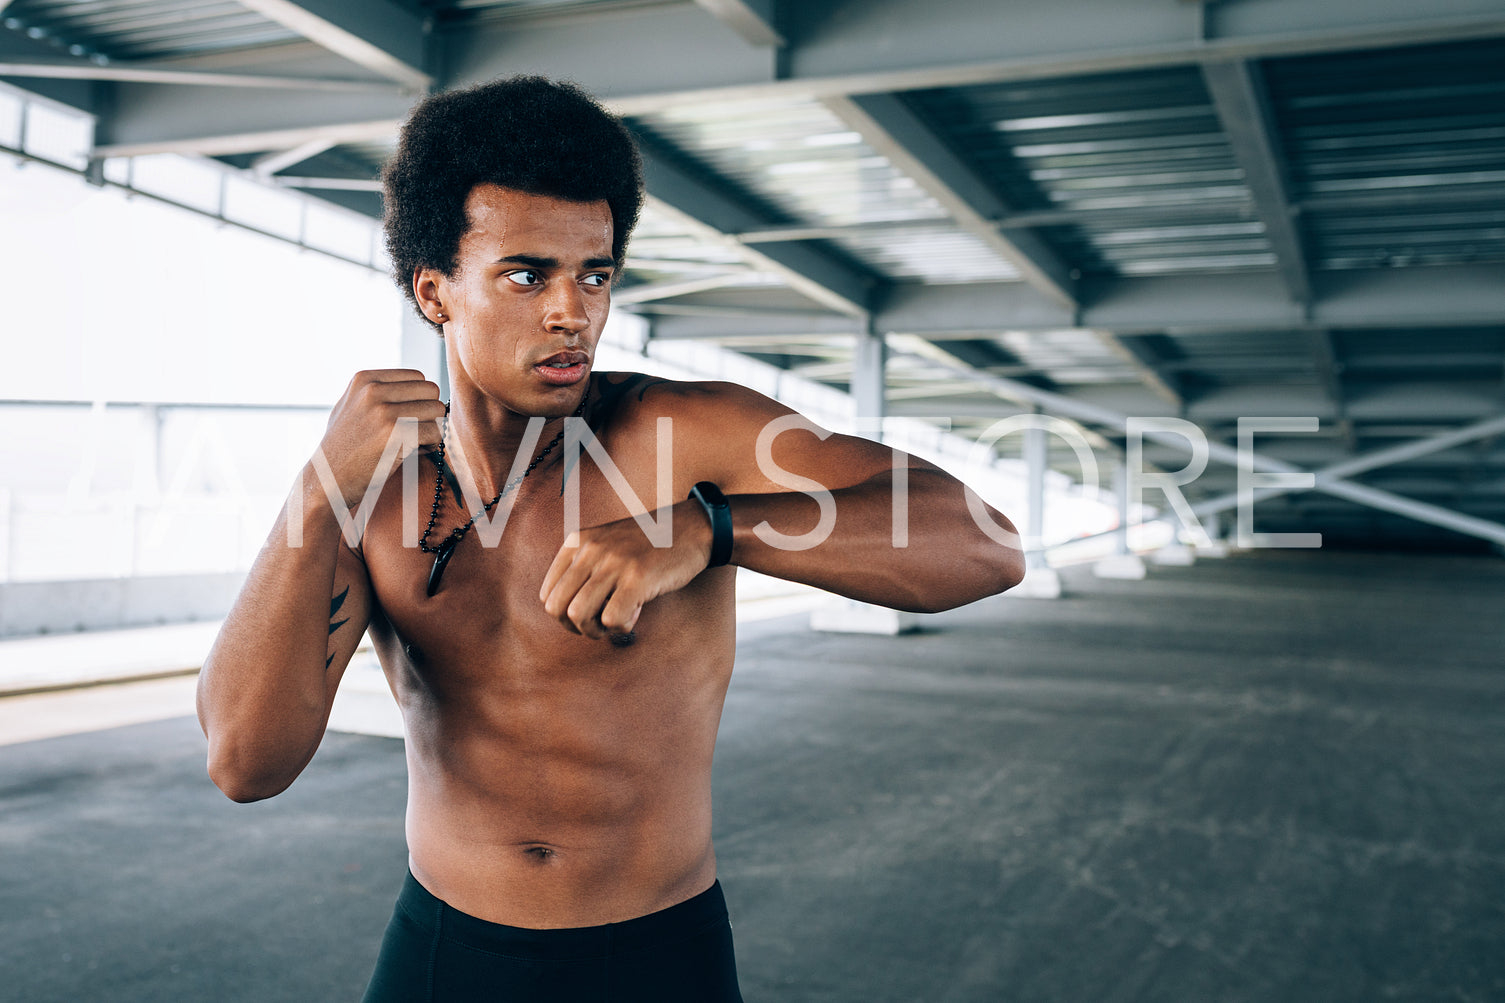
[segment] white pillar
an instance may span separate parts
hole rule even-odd
[[[1205,545],[1195,546],[1195,554],[1199,557],[1211,557],[1215,558],[1227,556],[1229,549],[1224,536],[1223,520],[1220,513],[1214,512],[1199,518],[1210,541]]]
[[[1145,564],[1139,556],[1130,551],[1128,542],[1129,510],[1128,469],[1125,459],[1119,456],[1114,464],[1114,483],[1119,519],[1119,527],[1114,534],[1114,554],[1097,562],[1093,571],[1100,578],[1129,579],[1143,579],[1147,573]]]
[[[882,441],[881,421],[885,413],[887,345],[882,335],[870,328],[858,336],[854,348],[853,372],[850,389],[855,405],[859,433]],[[835,596],[826,599],[811,612],[811,626],[813,630],[891,635],[915,629],[920,621],[917,615]]]
[[[853,372],[850,388],[854,401],[861,434],[867,434],[867,428],[873,428],[872,437],[882,442],[881,421],[886,415],[886,378],[887,344],[882,334],[870,329],[858,335],[854,348]]]
[[[1011,596],[1017,598],[1059,598],[1062,592],[1060,575],[1047,565],[1043,544],[1044,532],[1045,482],[1048,465],[1048,431],[1043,427],[1030,426],[1023,431],[1023,451],[1027,474],[1026,521],[1024,537],[1026,571],[1025,580],[1009,592]]]
[[[1114,554],[1122,555],[1130,553],[1128,538],[1128,529],[1130,521],[1128,472],[1126,460],[1119,458],[1114,462],[1113,479],[1118,518],[1118,529],[1115,535]]]
[[[1027,559],[1031,567],[1043,561],[1045,479],[1048,454],[1047,431],[1042,427],[1033,426],[1024,430],[1024,459],[1026,464],[1028,485],[1026,538],[1025,536]]]

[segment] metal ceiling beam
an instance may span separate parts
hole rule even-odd
[[[925,219],[911,219],[839,225],[782,225],[740,232],[728,235],[745,244],[792,242],[810,240],[827,240],[873,233],[900,233],[904,231],[943,228],[949,229],[953,224],[951,220],[944,217]]]
[[[153,57],[152,63],[158,67],[184,70],[223,71],[228,69],[252,67],[258,72],[272,65],[291,63],[300,67],[298,72],[307,73],[310,66],[323,67],[316,72],[321,74],[330,72],[330,59],[337,59],[328,50],[305,39],[300,38],[246,49],[214,50]]]
[[[1014,212],[992,221],[1000,230],[1073,225],[1084,222],[1125,226],[1161,219],[1167,211],[1192,220],[1207,218],[1221,222],[1231,217],[1256,218],[1256,208],[1251,198],[1239,197],[1225,199],[1192,201],[1185,203],[1157,203],[1154,207],[1120,206],[1085,209],[1063,208]],[[1394,189],[1330,194],[1302,199],[1290,207],[1295,214],[1326,212],[1342,213],[1375,210],[1414,209],[1458,210],[1461,205],[1469,207],[1498,204],[1505,200],[1505,185],[1473,184],[1450,188]],[[899,232],[947,224],[943,219],[880,221],[856,224],[812,227],[793,225],[735,234],[744,243],[829,239],[856,235]]]
[[[1342,381],[1343,364],[1337,357],[1335,340],[1330,330],[1314,329],[1308,333],[1312,362],[1317,374],[1318,384],[1331,400],[1333,412],[1337,419],[1345,448],[1351,452],[1358,447],[1354,423],[1346,414],[1347,404]]]
[[[780,47],[786,42],[776,28],[777,0],[695,0],[696,5],[709,12],[729,26],[749,45],[766,47]]]
[[[1505,289],[1497,266],[1438,267],[1319,273],[1314,284],[1315,299],[1308,319],[1283,298],[1280,280],[1272,274],[1129,278],[1083,284],[1084,304],[1078,316],[1022,283],[988,283],[929,286],[901,284],[890,285],[876,305],[874,323],[880,331],[935,337],[994,334],[1004,330],[1047,330],[1079,327],[1131,334],[1182,332],[1191,333],[1460,327],[1496,325],[1505,313]],[[761,334],[778,321],[757,316],[664,319],[664,337],[693,336],[697,323],[710,335],[726,338]]]
[[[1037,235],[1026,229],[1011,230],[1006,236],[991,221],[1008,215],[1012,209],[895,94],[828,98],[822,103],[868,144],[940,204],[962,229],[1016,267],[1029,285],[1070,308],[1077,303],[1070,268]]]
[[[392,88],[351,92],[295,92],[242,88],[219,88],[141,83],[116,83],[111,87],[110,112],[99,119],[97,144],[153,152],[263,152],[286,148],[314,135],[307,134],[288,143],[226,149],[226,136],[245,136],[262,133],[277,134],[292,130],[322,130],[380,121],[392,122],[384,135],[393,136],[413,105],[413,96]]]
[[[386,269],[369,258],[353,258],[333,250],[308,243],[300,237],[296,240],[281,232],[273,232],[256,226],[242,219],[233,218],[218,210],[210,210],[165,196],[157,192],[134,187],[129,180],[118,181],[96,175],[89,168],[79,169],[49,161],[39,161],[46,163],[49,169],[69,173],[94,184],[123,191],[130,197],[141,198],[187,212],[193,215],[213,221],[217,224],[259,234],[265,237],[381,273]],[[30,153],[5,147],[0,147],[6,154],[30,161],[39,159]],[[213,164],[216,168],[226,173],[233,173],[234,169],[224,164]],[[368,216],[375,216],[379,214],[357,210]],[[300,213],[308,207],[300,206]]]
[[[843,261],[802,244],[774,245],[759,249],[744,247],[725,235],[731,232],[761,228],[772,222],[736,198],[681,169],[661,155],[651,143],[642,143],[645,186],[649,197],[657,201],[662,209],[705,238],[737,248],[741,257],[781,275],[792,288],[836,312],[856,317],[867,314],[874,281]]]
[[[1302,199],[1296,206],[1303,213],[1331,212],[1340,213],[1373,210],[1419,209],[1455,210],[1462,205],[1496,206],[1505,201],[1505,185],[1486,183],[1470,183],[1445,187],[1438,185],[1406,189],[1384,189],[1325,194]]]
[[[1269,274],[1166,277],[1119,279],[1084,284],[1079,326],[1124,333],[1200,332],[1329,328],[1390,328],[1410,326],[1468,326],[1496,323],[1505,312],[1505,283],[1500,283],[1498,268],[1486,265],[1324,273],[1314,283],[1314,300],[1307,316],[1283,297],[1281,280]],[[923,334],[962,330],[1070,327],[1073,319],[1015,283],[971,286],[897,287],[879,318],[887,329]]]
[[[1440,452],[1472,441],[1484,439],[1505,432],[1505,416],[1498,416],[1460,428],[1375,451],[1325,467],[1315,472],[1319,486],[1325,480],[1347,479],[1362,473],[1410,461]],[[1255,491],[1256,500],[1275,497],[1297,489],[1266,488]],[[1203,507],[1222,503],[1228,499],[1216,499],[1193,506],[1200,515]],[[1208,506],[1207,512],[1219,510]],[[1234,496],[1233,505],[1238,503]]]
[[[1253,491],[1253,500],[1257,502],[1298,491],[1313,490],[1505,545],[1505,525],[1485,520],[1346,480],[1356,474],[1400,463],[1505,431],[1505,416],[1498,416],[1464,428],[1377,451],[1318,470],[1313,488],[1264,488]],[[1239,506],[1239,494],[1235,492],[1191,506],[1198,517],[1229,510]]]
[[[241,88],[294,89],[319,92],[395,92],[396,85],[378,81],[249,74],[216,73],[155,66],[147,62],[97,64],[90,61],[62,59],[34,60],[0,62],[0,76],[23,78],[89,80]]]
[[[349,121],[295,128],[215,135],[197,135],[185,138],[106,143],[95,147],[94,155],[100,157],[125,157],[170,154],[221,156],[283,150],[314,141],[329,141],[333,145],[374,141],[396,136],[401,124],[401,119],[382,119],[374,121]]]
[[[279,187],[333,191],[344,191],[378,193],[382,192],[382,182],[378,179],[343,178],[331,177],[274,176],[269,179]]]
[[[1292,211],[1284,179],[1283,158],[1277,148],[1276,131],[1259,67],[1246,60],[1204,62],[1202,74],[1232,149],[1276,257],[1278,269],[1294,301],[1305,306],[1311,300],[1311,290],[1302,242]]]
[[[866,0],[862,3],[788,3],[780,29],[789,42],[777,60],[771,50],[749,47],[694,5],[656,5],[607,17],[457,25],[444,32],[448,86],[516,72],[558,72],[564,66],[583,85],[627,114],[666,110],[686,101],[781,97],[809,99],[1188,65],[1211,60],[1252,59],[1505,36],[1505,14],[1497,0],[1430,0],[1422,14],[1412,0],[1265,1],[1220,7],[1213,38],[1197,37],[1197,5],[1151,0],[1064,0],[1033,6],[1025,18],[1012,5],[986,0]]]
[[[268,177],[282,170],[296,165],[333,147],[335,142],[327,137],[320,137],[284,150],[274,152],[256,158],[251,165],[252,171],[259,176]]]
[[[613,105],[612,98],[653,95],[651,106],[664,109],[680,103],[681,92],[773,81],[778,76],[779,51],[750,45],[696,5],[685,3],[611,12],[611,16],[551,17],[538,22],[509,20],[444,26],[439,37],[444,56],[442,84],[446,89],[516,73],[558,74],[564,68],[575,81],[604,100],[619,113],[627,110]]]
[[[1345,397],[1341,380],[1342,364],[1337,355],[1335,342],[1331,332],[1324,329],[1316,329],[1309,332],[1309,340],[1312,362],[1317,374],[1319,384],[1333,403],[1335,412],[1341,414],[1345,406]]]
[[[1363,353],[1353,356],[1344,365],[1345,370],[1353,371],[1368,370],[1402,370],[1413,371],[1440,368],[1476,370],[1498,366],[1502,360],[1500,351],[1487,351],[1475,352],[1440,352],[1428,351],[1422,354],[1409,352],[1378,354]]]
[[[88,81],[64,80],[51,80],[43,78],[15,78],[15,85],[32,95],[92,114],[100,114],[105,110],[102,106],[103,88]],[[25,65],[58,59],[58,49],[46,40],[32,38],[23,30],[10,30],[0,25],[0,59]]]
[[[1015,267],[1030,287],[1073,311],[1079,306],[1070,267],[1035,233],[1022,228],[1000,231],[995,221],[1008,216],[1013,209],[897,96],[886,94],[824,99],[823,104],[873,148],[944,208],[959,227]],[[1180,410],[1183,396],[1167,382],[1157,370],[1106,330],[1095,331],[1098,341],[1132,367],[1149,389]]]
[[[762,339],[800,339],[812,337],[850,337],[863,333],[863,323],[857,315],[767,312],[705,308],[693,308],[678,304],[668,310],[667,305],[654,303],[639,312],[654,314],[652,340],[690,340],[725,341],[734,348],[738,342],[754,343]]]
[[[1396,462],[1432,451],[1432,443],[1412,443],[1382,451],[1387,455],[1377,464],[1373,457],[1340,463],[1315,480],[1314,490],[1505,545],[1505,526],[1342,479],[1342,474]],[[1025,402],[1044,408],[1047,413],[1113,429],[1125,429],[1128,415],[1016,381],[958,367],[948,367],[932,359],[910,356],[937,368],[949,370],[949,375],[972,379],[1006,399]],[[1505,429],[1505,415],[1470,428],[1438,437],[1439,449]],[[1290,463],[1251,451],[1246,458],[1255,471],[1289,474],[1309,473]],[[1206,441],[1207,459],[1237,466],[1246,460],[1239,450],[1216,440]],[[1143,438],[1187,452],[1191,447],[1188,439],[1177,433],[1150,428],[1143,430]],[[1236,493],[1227,508],[1238,506]]]
[[[690,278],[642,284],[615,289],[612,294],[612,304],[622,306],[643,303],[720,288],[746,281],[748,272],[739,270]]]
[[[428,34],[424,20],[390,0],[363,0],[359,3],[324,0],[236,0],[243,6],[295,32],[346,59],[418,92],[426,91],[435,81],[425,70],[425,44]]]
[[[1181,413],[1185,411],[1185,390],[1182,378],[1168,371],[1163,360],[1157,357],[1149,345],[1137,339],[1113,337],[1100,331],[1099,336],[1103,344],[1130,364],[1141,375],[1141,382]]]

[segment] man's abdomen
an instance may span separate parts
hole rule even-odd
[[[409,795],[407,826],[411,867],[424,886],[456,908],[495,923],[534,928],[589,926],[625,920],[670,907],[707,889],[716,876],[711,842],[711,763],[729,667],[688,669],[666,676],[660,664],[633,677],[631,667],[615,670],[612,678],[512,682],[472,691],[442,707],[423,697],[403,701],[408,733]]]

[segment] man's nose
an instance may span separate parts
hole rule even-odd
[[[572,334],[580,334],[589,325],[589,318],[585,306],[584,296],[573,280],[561,282],[551,287],[547,295],[547,307],[544,323],[549,330]]]

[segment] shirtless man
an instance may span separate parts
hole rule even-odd
[[[712,754],[734,657],[734,569],[738,566],[905,610],[938,611],[1005,590],[1023,577],[1021,553],[994,541],[971,516],[963,485],[929,464],[863,439],[824,433],[773,401],[731,383],[687,384],[593,371],[592,362],[641,198],[639,158],[627,131],[582,92],[526,77],[428,98],[414,111],[386,176],[388,245],[401,286],[445,341],[452,393],[447,409],[437,386],[412,369],[358,372],[332,413],[327,432],[266,543],[201,673],[198,702],[212,780],[236,802],[268,798],[287,788],[316,753],[342,673],[368,627],[406,726],[410,868],[366,1000],[593,1000],[714,1003],[741,999],[710,835]],[[893,545],[895,472],[902,467],[912,512],[906,548]],[[403,479],[416,473],[421,541],[404,532]],[[380,494],[354,546],[341,531],[373,482]],[[383,451],[396,429],[418,431],[407,460]],[[470,518],[496,495],[504,496],[473,526]],[[672,440],[659,438],[659,419],[672,419]],[[501,537],[482,530],[506,513]]]

